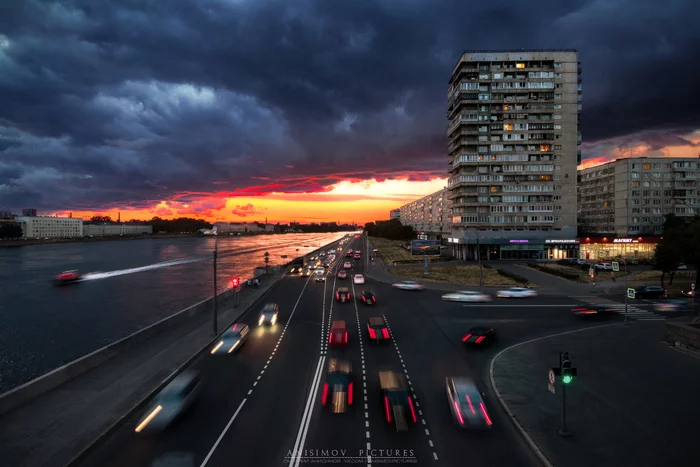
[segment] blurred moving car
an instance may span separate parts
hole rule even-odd
[[[360,295],[362,300],[364,304],[369,305],[373,305],[377,303],[377,300],[375,294],[370,290],[362,290]]]
[[[417,282],[413,281],[401,281],[401,282],[393,284],[391,285],[395,288],[403,290],[421,290],[425,287],[423,285]]]
[[[696,308],[694,300],[682,299],[674,300],[665,301],[661,303],[654,303],[654,310],[658,312],[665,313],[674,313],[689,314],[694,312]]]
[[[354,285],[355,284],[364,284],[365,282],[365,280],[362,274],[355,274],[353,278]]]
[[[492,301],[492,297],[486,294],[480,292],[472,291],[459,291],[449,293],[442,296],[442,300],[448,301],[463,302],[488,302]]]
[[[370,317],[367,323],[368,335],[371,342],[379,343],[383,342],[387,342],[391,339],[387,323],[383,317]]]
[[[347,272],[344,270],[340,270],[337,275],[337,278],[340,279],[346,279],[347,277]]]
[[[278,315],[279,309],[277,304],[271,303],[267,303],[263,308],[259,316],[258,323],[260,325],[266,325],[264,324],[274,325],[278,319]]]
[[[497,297],[502,298],[523,298],[534,297],[538,295],[534,290],[527,288],[513,287],[508,289],[499,291],[497,293]]]
[[[336,296],[336,300],[337,300],[343,303],[350,300],[351,296],[348,288],[346,287],[340,287],[337,289]]]
[[[311,268],[305,268],[303,272],[303,277],[307,277],[311,275]]]
[[[242,323],[235,323],[232,328],[223,333],[218,343],[212,348],[211,353],[212,355],[217,354],[229,354],[238,349],[246,342],[249,332],[249,325]]]
[[[360,260],[361,258],[361,257],[360,253],[355,253],[354,255],[354,259],[356,260]]]
[[[410,423],[417,424],[417,417],[412,398],[409,394],[407,384],[404,376],[398,372],[393,370],[381,370],[379,373],[380,386],[386,422],[395,424],[397,431],[407,431]]]
[[[657,298],[658,299],[667,297],[667,291],[663,287],[657,286],[644,286],[638,287],[635,291],[635,298],[640,299],[650,299]]]
[[[617,312],[616,308],[614,308],[608,305],[598,305],[594,304],[592,305],[584,305],[572,308],[572,312],[574,315],[582,318],[587,317],[597,317],[608,318],[614,316]]]
[[[495,329],[486,327],[476,326],[472,327],[462,339],[462,342],[468,345],[486,346],[496,341],[496,334]]]
[[[342,320],[336,320],[331,323],[329,334],[329,345],[346,345],[348,342],[348,333],[347,329],[346,322]]]
[[[346,412],[349,406],[353,405],[353,392],[352,369],[351,364],[346,361],[330,358],[328,361],[328,369],[322,392],[322,406],[330,406],[331,413],[337,414]]]
[[[76,270],[68,270],[70,271],[65,271],[57,275],[55,279],[56,284],[59,285],[67,284],[76,282],[82,280],[82,275]]]
[[[345,261],[347,262],[344,262],[343,266],[345,269],[349,269],[352,268],[352,264],[349,261]]]
[[[447,396],[451,412],[454,419],[461,427],[475,429],[487,429],[492,427],[493,423],[488,413],[481,393],[476,384],[472,379],[465,377],[446,377],[446,388]]]
[[[184,371],[173,379],[154,399],[136,427],[134,431],[137,433],[154,433],[163,430],[175,420],[190,407],[198,395],[201,383],[201,378],[195,371]]]
[[[323,269],[317,269],[315,272],[315,282],[325,282],[325,270]]]

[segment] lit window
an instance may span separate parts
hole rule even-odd
[[[524,69],[525,67],[525,63],[519,62],[521,63],[516,63],[516,68],[519,69]]]
[[[511,110],[511,106],[507,105],[504,105],[503,108],[504,111],[508,111]]]
[[[504,125],[504,129],[505,131],[509,131],[513,130],[513,124],[506,124]]]
[[[550,151],[550,145],[544,144],[542,145],[540,145],[540,152],[546,152]]]

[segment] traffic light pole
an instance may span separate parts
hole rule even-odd
[[[560,359],[559,372],[561,378],[562,398],[562,408],[561,427],[558,432],[563,437],[569,437],[570,435],[567,428],[566,419],[566,387],[571,380],[567,381],[566,378],[571,376],[574,372],[571,369],[571,363],[568,356],[568,352],[559,352]]]
[[[571,436],[567,429],[566,418],[566,384],[562,384],[562,410],[561,427],[558,433],[565,438]]]

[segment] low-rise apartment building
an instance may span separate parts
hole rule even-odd
[[[83,220],[74,218],[53,217],[43,216],[19,216],[14,220],[22,226],[23,237],[28,238],[56,238],[79,237],[83,237]]]

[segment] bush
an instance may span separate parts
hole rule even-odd
[[[501,269],[497,269],[497,272],[501,275],[512,279],[520,283],[524,284],[530,282],[524,277],[506,270]]]
[[[492,266],[491,266],[487,264],[483,264],[482,267],[485,269],[492,269]]]
[[[549,267],[548,266],[530,262],[528,262],[527,266],[541,271],[546,273],[564,278],[568,280],[575,281],[580,281],[580,275],[576,274]]]

